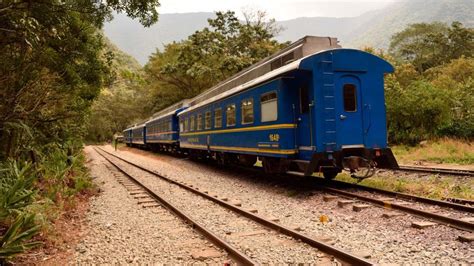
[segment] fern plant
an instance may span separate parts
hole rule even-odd
[[[32,203],[34,194],[35,192],[33,188],[36,176],[32,170],[31,172],[31,164],[25,164],[21,165],[17,162],[13,161],[9,161],[0,170],[0,222],[4,221],[8,216],[20,213],[24,208]]]
[[[31,164],[21,164],[14,161],[10,161],[0,166],[0,265],[4,264],[5,259],[9,258],[41,243],[28,241],[39,232],[40,227],[36,225],[34,220],[35,216],[27,213],[25,209],[33,202],[33,198],[35,194],[34,185],[36,178],[36,174],[32,169]]]
[[[10,258],[20,253],[22,253],[26,250],[37,246],[41,244],[39,241],[27,242],[40,231],[40,226],[35,224],[33,214],[26,214],[24,213],[17,216],[17,217],[5,233],[0,239],[0,266],[6,260],[4,259]]]

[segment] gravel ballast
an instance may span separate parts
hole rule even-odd
[[[288,190],[267,180],[260,180],[257,175],[251,176],[239,173],[233,173],[200,163],[181,158],[158,154],[152,155],[139,151],[117,151],[115,154],[175,179],[184,181],[210,193],[241,202],[243,208],[257,210],[260,215],[279,218],[281,223],[291,228],[298,228],[305,234],[318,238],[325,237],[327,241],[342,249],[364,256],[377,263],[395,263],[399,264],[414,263],[431,263],[450,264],[461,263],[470,264],[474,263],[474,249],[472,243],[464,243],[457,241],[458,235],[464,235],[468,233],[441,225],[437,225],[423,229],[416,229],[411,226],[414,221],[419,221],[423,219],[405,214],[390,218],[381,217],[387,211],[381,208],[372,207],[356,212],[352,211],[352,205],[341,208],[337,206],[338,199],[330,201],[323,201],[324,192],[311,191],[305,192]],[[325,217],[329,218],[329,222],[325,223],[320,221]],[[113,152],[112,147],[106,146],[108,152]]]
[[[226,209],[219,205],[183,189],[175,185],[162,180],[112,157],[107,155],[107,157],[150,189],[164,198],[172,204],[182,210],[196,221],[212,231],[260,264],[282,263],[286,264],[293,263],[305,263],[316,264],[331,261],[332,257],[326,255],[314,248],[297,240],[264,227],[255,222]]]
[[[216,247],[168,211],[162,207],[146,208],[140,207],[137,202],[117,180],[106,166],[107,162],[88,146],[85,151],[89,161],[88,165],[95,182],[102,192],[91,200],[90,209],[87,215],[87,224],[89,231],[86,236],[76,247],[76,251],[72,260],[77,264],[147,264],[218,264],[231,261],[225,252]]]

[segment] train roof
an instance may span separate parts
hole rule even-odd
[[[132,130],[135,129],[145,127],[145,123],[139,123],[141,124],[136,124],[135,126],[131,128]]]
[[[220,94],[203,101],[184,110],[177,115],[183,114],[196,109],[200,107],[204,106],[212,102],[222,99],[251,87],[255,86],[261,83],[283,74],[299,68],[300,63],[304,58],[295,61],[290,63],[286,65],[271,72],[267,73],[262,76],[226,91]]]
[[[364,54],[373,57],[378,58],[380,61],[385,63],[384,67],[381,67],[381,70],[385,72],[393,72],[393,67],[389,63],[382,59],[376,56],[363,51],[358,50],[354,49],[339,48],[333,49],[320,51],[313,54],[308,55],[298,60],[294,61],[254,79],[243,84],[237,86],[220,94],[214,96],[198,103],[178,113],[178,115],[184,114],[191,111],[199,108],[213,102],[227,97],[242,91],[251,87],[253,87],[278,77],[286,73],[299,69],[303,66],[299,65],[307,58],[316,56],[327,52],[336,51],[340,51],[355,52],[359,54]]]
[[[167,113],[161,114],[163,115],[153,117],[148,120],[145,124],[147,124],[154,121],[159,120],[168,116],[170,116],[176,113],[180,108],[176,108],[178,109],[173,109],[173,110]]]
[[[153,120],[161,118],[169,115],[175,112],[179,109],[188,107],[189,105],[190,100],[188,99],[184,99],[161,110],[153,114],[151,118],[149,119],[150,121]]]
[[[337,38],[329,37],[305,36],[285,48],[270,56],[265,58],[258,62],[223,81],[193,98],[189,102],[189,106],[194,106],[210,98],[225,92],[245,83],[253,80],[267,73],[278,69],[294,61],[315,53],[321,51],[330,49],[341,48],[338,42]]]

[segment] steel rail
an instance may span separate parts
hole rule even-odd
[[[429,167],[421,167],[411,166],[401,165],[400,167],[395,169],[390,169],[395,171],[399,170],[404,171],[418,172],[427,173],[434,173],[451,175],[462,176],[474,176],[474,170],[454,169],[443,168]]]
[[[245,265],[256,265],[258,264],[246,255],[238,250],[230,244],[225,241],[219,237],[211,231],[207,229],[202,225],[195,221],[181,210],[174,206],[163,198],[148,188],[113,162],[108,158],[96,150],[96,152],[100,155],[105,159],[119,171],[126,176],[132,181],[147,192],[152,198],[159,202],[165,207],[172,212],[177,216],[191,225],[195,229],[217,246],[223,249],[228,252],[229,256],[235,260],[240,264]]]
[[[323,187],[324,190],[344,196],[348,198],[361,200],[367,202],[380,206],[384,208],[393,209],[399,210],[404,212],[416,215],[422,218],[425,218],[466,231],[470,232],[474,232],[474,224],[469,222],[437,214],[428,212],[394,203],[387,201],[380,200],[365,196],[329,187]]]
[[[443,200],[450,202],[456,203],[458,204],[469,205],[474,206],[474,200],[463,199],[459,198],[453,198],[447,197],[449,198],[443,198]]]
[[[176,181],[160,174],[159,173],[129,161],[102,149],[103,148],[97,148],[102,151],[124,162],[151,174],[168,182],[177,185],[182,188],[201,196],[216,203],[241,215],[257,222],[267,227],[301,241],[311,246],[316,248],[325,253],[333,256],[347,263],[355,265],[374,265],[374,263],[367,260],[346,252],[341,249],[334,247],[323,242],[300,233],[294,230],[269,220],[265,218],[228,203],[222,200],[200,191],[187,185],[183,182]]]
[[[464,211],[470,213],[474,213],[474,207],[454,202],[452,202],[427,198],[413,195],[399,192],[392,191],[376,188],[346,182],[335,180],[318,180],[318,182],[329,183],[327,184],[333,185],[337,187],[351,188],[358,189],[370,192],[378,193],[397,198],[401,199],[410,200],[417,202],[444,207],[450,208],[454,210]]]
[[[330,180],[320,179],[315,181],[324,186],[317,186],[320,188],[327,191],[342,195],[348,198],[354,198],[386,208],[399,210],[425,218],[469,232],[474,232],[474,224],[469,222],[433,213],[428,212],[394,203],[365,196],[334,188],[335,187],[341,188],[340,187],[360,189],[370,192],[376,192],[397,198],[411,199],[423,203],[428,203],[432,205],[439,205],[452,208],[455,205],[457,210],[465,210],[470,213],[472,213],[473,209],[472,207],[465,205],[425,198],[407,194],[390,191],[363,186],[335,180]],[[294,173],[290,173],[289,175],[300,176]]]

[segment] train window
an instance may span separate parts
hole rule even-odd
[[[309,94],[308,87],[309,86],[305,85],[300,88],[300,112],[303,113],[308,113],[309,111],[309,103],[310,105],[309,98]]]
[[[344,110],[347,112],[356,112],[357,110],[357,105],[356,86],[353,84],[346,84],[343,86]]]
[[[241,109],[242,119],[242,124],[249,124],[254,122],[254,116],[253,103],[253,99],[246,99],[242,101]]]
[[[205,113],[205,129],[210,129],[211,127],[211,112],[209,111]]]
[[[189,118],[186,118],[184,121],[184,132],[188,132],[189,130]]]
[[[236,122],[236,110],[235,104],[230,104],[232,105],[228,105],[226,109],[226,126],[235,126]]]
[[[194,131],[196,129],[195,126],[195,116],[193,116],[195,115],[191,116],[190,121],[190,131]]]
[[[197,117],[197,130],[202,130],[203,128],[202,114],[198,114]]]
[[[262,95],[260,99],[261,105],[261,122],[277,121],[278,115],[277,94],[274,90],[274,92],[267,93]]]
[[[171,120],[168,120],[168,132],[171,132],[172,130],[172,124]]]
[[[214,115],[214,127],[217,128],[221,128],[222,126],[222,110],[223,109],[219,108],[215,110]]]
[[[180,124],[180,132],[184,132],[184,123],[181,119]]]

